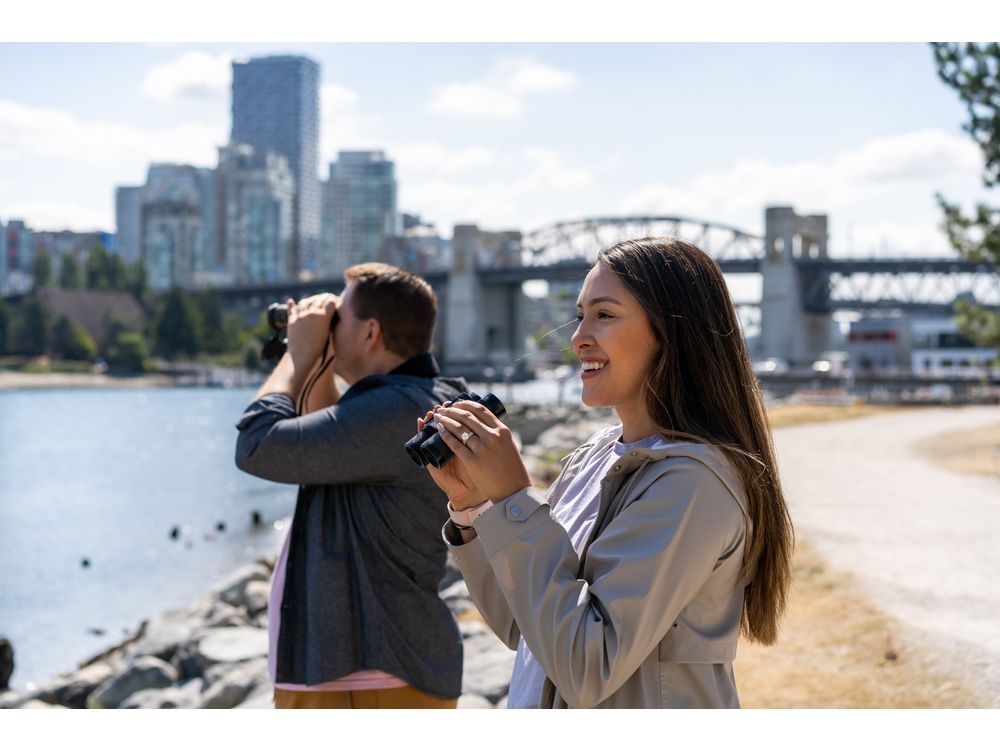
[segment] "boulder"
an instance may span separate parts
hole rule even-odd
[[[8,688],[10,678],[13,673],[15,664],[14,659],[14,651],[12,645],[8,639],[4,638],[0,638],[0,692],[4,691]]]
[[[130,657],[152,656],[169,662],[181,645],[191,638],[196,628],[196,622],[190,609],[169,611],[146,622],[141,636],[129,651]]]
[[[179,685],[171,686],[164,689],[148,689],[139,691],[126,699],[119,707],[123,709],[177,709],[196,708],[199,703],[204,682],[199,678],[195,678]]]
[[[211,667],[217,664],[224,664],[245,661],[267,655],[268,635],[266,630],[254,627],[223,627],[202,629],[195,637],[180,648],[173,661],[185,678],[201,676]]]
[[[270,591],[270,583],[266,581],[261,581],[256,580],[248,582],[244,594],[247,614],[252,617],[256,617],[259,614],[267,610]]]
[[[270,582],[270,570],[261,561],[240,568],[217,585],[211,590],[210,595],[235,607],[247,609],[246,591],[248,583],[256,581]]]
[[[459,623],[463,638],[464,661],[462,693],[480,695],[494,703],[508,692],[510,679],[515,659],[515,652],[508,649],[485,624],[478,621],[467,621]]]
[[[460,579],[446,589],[440,592],[440,596],[455,614],[460,614],[476,608],[471,599],[467,586],[464,580]]]
[[[273,697],[275,692],[272,685],[269,681],[265,684],[262,684],[253,690],[235,709],[274,709],[274,704]]]
[[[36,699],[31,699],[19,705],[19,708],[24,709],[52,709],[65,708],[65,707],[49,703]]]
[[[218,601],[205,613],[203,625],[209,628],[244,626],[249,625],[251,621],[247,616],[245,609],[232,605],[222,601]]]
[[[201,697],[200,707],[208,709],[232,708],[240,704],[255,690],[264,685],[270,687],[267,660],[266,657],[239,664],[235,667],[228,665],[217,665],[206,672],[206,683],[209,685]]]
[[[70,708],[79,709],[85,708],[87,699],[100,685],[111,678],[115,671],[111,664],[104,662],[97,662],[72,673],[60,676],[44,685],[34,693],[34,697],[40,700]]]
[[[471,694],[465,694],[460,697],[457,706],[458,709],[492,709],[493,705],[490,701],[481,695]]]
[[[116,708],[131,696],[143,690],[168,687],[179,679],[179,672],[172,664],[151,656],[143,656],[135,659],[123,672],[106,680],[89,695],[86,701],[87,708]]]

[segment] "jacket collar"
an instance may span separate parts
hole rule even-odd
[[[437,377],[440,373],[439,367],[433,355],[429,352],[414,356],[404,362],[389,372],[390,375],[407,375],[428,378],[432,378]]]

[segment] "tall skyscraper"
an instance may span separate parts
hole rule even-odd
[[[401,223],[397,208],[397,185],[394,174],[394,163],[386,158],[383,151],[343,151],[338,154],[338,161],[329,165],[329,179],[324,188],[323,261],[321,265],[324,275],[340,276],[347,267],[359,263],[379,260],[385,238],[401,234]]]
[[[294,180],[284,157],[272,151],[260,153],[245,144],[232,144],[219,148],[218,195],[220,211],[220,248],[227,280],[237,284],[282,281],[293,277],[289,263],[289,253],[292,239]]]
[[[187,288],[197,285],[197,273],[214,267],[215,251],[215,170],[177,164],[152,164],[149,169],[146,185],[142,188],[142,256],[149,274],[150,288],[160,290],[176,285]]]
[[[232,102],[232,128],[230,142],[248,144],[258,152],[272,151],[285,157],[295,181],[293,240],[291,250],[291,264],[297,275],[314,275],[318,270],[319,241],[321,226],[321,189],[318,175],[319,157],[319,87],[320,67],[317,62],[303,56],[269,56],[233,63]]]
[[[141,228],[142,205],[141,200],[141,187],[129,187],[123,186],[117,188],[115,196],[116,206],[116,250],[124,262],[131,263],[140,258],[142,233]]]

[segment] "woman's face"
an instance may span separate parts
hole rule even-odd
[[[587,275],[577,303],[578,327],[572,338],[574,349],[581,362],[582,402],[589,406],[612,406],[624,420],[626,414],[645,414],[646,409],[642,396],[642,385],[660,348],[645,313],[640,304],[614,272],[599,263]]]

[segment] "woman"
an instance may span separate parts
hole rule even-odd
[[[456,458],[443,470],[429,469],[448,496],[451,516],[443,531],[485,621],[509,647],[518,649],[508,700],[509,707],[739,707],[732,666],[739,634],[764,645],[775,641],[789,583],[793,537],[761,397],[729,294],[718,266],[698,248],[677,239],[648,238],[624,242],[602,251],[587,276],[578,301],[578,327],[571,340],[581,364],[582,400],[588,406],[613,406],[622,424],[600,432],[564,460],[562,471],[544,498],[532,483],[508,428],[481,405],[464,401],[434,409],[419,424],[433,418]]]

